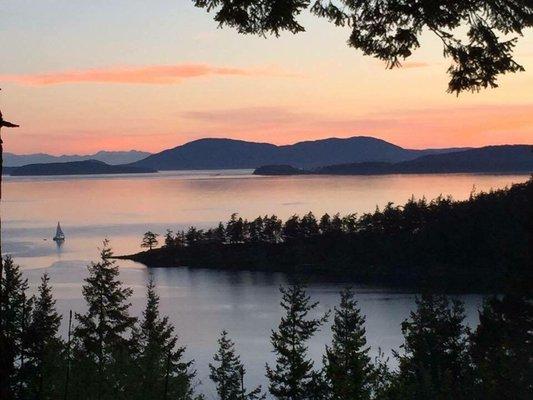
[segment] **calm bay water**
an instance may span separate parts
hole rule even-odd
[[[474,186],[477,191],[503,187],[529,179],[524,175],[404,175],[353,177],[300,176],[290,177],[255,177],[248,171],[223,171],[173,172],[147,175],[34,178],[5,178],[2,217],[3,250],[12,255],[23,268],[34,290],[44,270],[50,274],[60,311],[65,314],[71,309],[82,312],[81,284],[86,274],[85,265],[98,256],[97,248],[105,237],[109,238],[116,253],[138,252],[141,235],[149,229],[163,234],[166,229],[185,229],[191,225],[207,227],[226,220],[233,211],[249,219],[262,214],[275,214],[284,219],[295,213],[300,214],[313,211],[315,215],[372,211],[390,201],[402,205],[410,196],[432,198],[440,194],[451,195],[456,199],[467,199]],[[144,303],[144,287],[151,271],[154,275],[161,298],[161,309],[174,323],[190,358],[195,358],[202,391],[211,399],[214,390],[208,381],[208,364],[216,348],[216,339],[220,330],[227,329],[236,343],[249,372],[248,384],[264,383],[264,364],[273,360],[269,343],[270,330],[275,328],[281,316],[278,287],[287,281],[283,274],[242,272],[236,273],[188,268],[147,270],[144,266],[129,262],[120,262],[122,281],[134,289],[133,313],[139,315]],[[389,289],[356,285],[359,303],[367,318],[367,336],[374,356],[380,346],[388,355],[402,343],[400,324],[414,307],[415,294],[395,291]],[[339,291],[346,282],[329,282],[313,279],[308,287],[313,299],[320,301],[319,315],[337,304]],[[483,298],[475,293],[458,296],[465,301],[468,323],[473,327],[477,322],[477,310]],[[329,328],[325,327],[310,343],[310,353],[319,362],[325,345],[330,339]],[[68,239],[59,249],[51,239],[59,220]]]

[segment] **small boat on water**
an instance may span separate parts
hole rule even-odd
[[[54,241],[57,242],[62,242],[65,240],[65,236],[63,231],[62,230],[59,222],[58,222],[55,236],[53,238]]]

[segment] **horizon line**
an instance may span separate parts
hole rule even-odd
[[[79,153],[55,153],[49,152],[17,153],[8,151],[4,151],[4,155],[9,154],[17,156],[47,155],[57,157],[73,157],[77,156],[81,157],[94,155],[100,152],[142,152],[150,155],[157,154],[164,151],[174,149],[195,142],[207,140],[225,140],[237,142],[271,145],[277,147],[292,146],[303,143],[308,143],[332,140],[347,140],[359,138],[367,138],[382,141],[392,145],[400,147],[406,150],[432,150],[455,149],[476,149],[488,147],[503,146],[533,146],[533,143],[516,143],[494,144],[489,144],[478,146],[459,146],[437,147],[421,147],[419,148],[405,147],[390,141],[373,136],[363,135],[355,135],[346,137],[332,136],[319,139],[302,140],[284,144],[278,144],[267,142],[238,139],[227,137],[215,137],[209,136],[184,142],[175,146],[166,148],[156,151],[143,150],[138,148],[122,149],[102,149],[85,154]]]

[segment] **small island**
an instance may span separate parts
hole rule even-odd
[[[58,175],[82,175],[105,174],[124,174],[147,173],[154,173],[158,171],[150,168],[137,167],[126,165],[110,165],[98,160],[87,160],[85,161],[80,161],[56,163],[31,164],[19,167],[11,167],[5,172],[12,176],[35,176]]]

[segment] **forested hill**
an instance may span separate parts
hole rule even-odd
[[[345,139],[334,138],[312,141],[305,141],[290,145],[278,146],[267,143],[258,143],[239,140],[210,138],[197,140],[150,156],[130,165],[163,170],[216,169],[229,169],[244,168],[253,169],[268,164],[288,164],[301,168],[313,168],[332,164],[375,161],[396,162],[410,160],[423,155],[454,151],[458,149],[438,149],[416,150],[406,149],[373,137],[359,136]]]
[[[294,216],[283,222],[275,216],[267,216],[248,221],[234,215],[227,223],[206,231],[192,228],[185,232],[168,232],[164,247],[126,257],[153,267],[176,267],[183,266],[234,269],[267,270],[310,273],[341,274],[360,281],[370,281],[401,286],[426,284],[461,289],[500,288],[511,281],[531,282],[532,274],[528,240],[531,241],[532,221],[533,178],[526,183],[516,184],[507,189],[475,194],[465,201],[456,201],[447,197],[440,197],[431,201],[412,199],[402,206],[388,204],[383,210],[361,215],[333,216],[325,215],[318,219],[311,213],[301,216]]]
[[[424,173],[533,173],[533,145],[502,145],[500,146],[490,146],[447,153],[426,155],[410,160],[398,162],[371,162],[338,164],[316,168],[311,170],[305,170],[294,168],[288,165],[269,165],[258,168],[253,173],[257,175],[282,175],[305,174],[346,175],[402,174]]]

